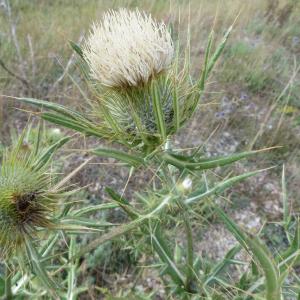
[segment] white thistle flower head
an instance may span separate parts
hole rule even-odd
[[[151,16],[137,10],[131,11],[124,9],[120,9],[117,11],[111,10],[105,13],[101,22],[93,24],[90,34],[86,41],[83,51],[84,58],[87,62],[90,69],[90,74],[92,78],[98,81],[103,85],[110,87],[129,87],[147,83],[150,79],[168,68],[172,61],[174,51],[172,39],[170,34],[164,23],[155,21]]]

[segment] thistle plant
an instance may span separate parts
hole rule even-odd
[[[212,35],[209,39],[201,75],[195,80],[191,78],[189,54],[187,50],[183,62],[178,43],[176,50],[168,27],[162,22],[155,21],[151,16],[137,10],[131,11],[121,9],[117,11],[107,11],[100,22],[94,23],[89,34],[82,47],[73,43],[70,44],[79,55],[81,68],[85,77],[91,88],[94,99],[85,98],[90,108],[89,114],[81,114],[65,107],[33,99],[21,99],[25,101],[55,111],[55,114],[47,112],[42,114],[43,119],[77,130],[86,134],[113,140],[129,148],[144,153],[149,153],[167,141],[168,136],[176,133],[191,117],[196,109],[204,89],[205,83],[223,49],[231,29],[225,34],[224,39],[214,53],[211,55]]]
[[[182,299],[226,299],[231,296],[235,299],[257,299],[280,300],[283,285],[288,269],[294,266],[293,258],[298,257],[299,229],[295,230],[287,254],[276,260],[261,241],[236,225],[213,200],[214,196],[222,194],[227,188],[264,170],[250,172],[217,181],[207,174],[206,170],[222,167],[257,154],[266,149],[243,152],[221,157],[204,157],[199,148],[190,153],[173,149],[169,139],[186,123],[190,120],[197,107],[209,76],[222,52],[232,28],[229,28],[220,44],[213,50],[213,34],[209,35],[200,77],[193,79],[190,73],[189,52],[185,53],[183,60],[178,46],[176,47],[168,28],[164,23],[156,21],[150,16],[137,10],[131,11],[122,9],[115,11],[107,11],[99,23],[94,23],[82,47],[71,42],[72,48],[79,54],[80,67],[92,91],[92,100],[83,94],[84,98],[89,106],[89,110],[83,113],[56,103],[30,98],[19,98],[19,100],[46,109],[40,114],[43,119],[81,133],[121,144],[125,150],[103,148],[87,149],[88,153],[104,157],[110,157],[120,161],[130,168],[130,177],[139,168],[144,170],[151,169],[156,176],[145,191],[136,191],[129,200],[109,187],[105,189],[113,202],[80,209],[68,207],[59,219],[60,229],[69,230],[84,230],[79,224],[86,224],[85,229],[103,228],[103,224],[98,224],[96,220],[82,218],[82,215],[102,209],[119,207],[127,214],[129,222],[115,227],[77,250],[75,238],[71,238],[67,262],[76,262],[69,268],[68,295],[72,294],[78,258],[88,254],[101,245],[131,231],[137,232],[136,238],[144,237],[154,257],[159,258],[160,274],[167,286],[168,292],[171,296],[176,295]],[[195,212],[195,203],[200,207],[209,208],[224,222],[240,244],[234,247],[223,260],[208,268],[195,253],[191,217]],[[31,233],[34,227],[49,227],[52,223],[43,215],[49,212],[42,207],[38,207],[38,222],[32,223],[31,219],[23,218],[24,212],[29,213],[39,199],[52,199],[52,195],[41,189],[32,191],[25,178],[22,187],[29,187],[21,196],[13,190],[6,199],[4,203],[17,203],[14,209],[21,212],[18,220],[30,220],[29,225],[23,231]],[[230,265],[238,264],[234,257],[243,248],[253,256],[256,268],[253,274],[245,273],[238,283],[225,280],[221,273]],[[166,233],[169,225],[184,228],[186,247],[182,256],[175,255],[174,244]],[[253,280],[253,285],[248,285],[248,280]],[[232,289],[228,293],[222,291]],[[288,235],[288,226],[285,222]],[[11,248],[8,242],[7,249]],[[60,293],[65,296],[64,290]],[[7,204],[3,205],[5,211]]]

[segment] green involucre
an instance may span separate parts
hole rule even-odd
[[[190,117],[194,103],[199,96],[196,85],[192,84],[189,80],[187,74],[180,76],[173,70],[169,70],[152,79],[146,84],[136,87],[130,87],[122,89],[116,89],[109,88],[98,91],[96,99],[92,108],[92,112],[96,117],[100,117],[104,121],[102,125],[111,131],[114,137],[121,141],[124,139],[130,143],[134,143],[144,142],[144,144],[160,144],[165,141],[167,135],[175,133],[179,126],[183,125]]]

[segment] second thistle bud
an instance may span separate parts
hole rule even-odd
[[[32,238],[36,237],[41,229],[46,229],[51,228],[56,205],[56,199],[64,194],[57,191],[51,191],[52,178],[47,165],[47,159],[42,159],[44,151],[40,153],[38,149],[32,149],[28,146],[24,149],[23,142],[23,137],[21,137],[16,146],[13,147],[4,152],[0,169],[0,257],[4,258],[8,258],[18,252],[23,253],[26,238]]]

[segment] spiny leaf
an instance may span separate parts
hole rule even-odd
[[[44,152],[35,163],[32,167],[36,170],[42,169],[41,168],[47,164],[55,152],[60,148],[67,142],[70,140],[70,137],[64,137],[44,151]]]
[[[38,253],[29,237],[25,236],[24,239],[25,239],[26,247],[28,254],[29,259],[30,257],[30,262],[35,273],[37,277],[49,291],[52,295],[56,295],[56,290],[58,286],[56,282],[54,282],[52,278],[50,278],[45,268],[42,264]]]
[[[112,203],[104,203],[102,204],[85,207],[83,207],[77,210],[71,212],[72,215],[77,216],[83,216],[81,215],[92,213],[92,212],[106,210],[116,208],[118,207],[118,204]]]
[[[126,163],[132,166],[137,167],[144,164],[144,159],[137,154],[133,155],[129,154],[119,150],[104,148],[98,148],[94,150],[91,150],[91,153],[96,154],[94,155],[105,157],[114,158],[121,161]]]
[[[64,106],[59,104],[37,99],[31,98],[20,98],[16,97],[15,99],[19,101],[37,106],[41,108],[46,108],[59,113],[63,115],[67,116],[76,120],[77,119],[86,120],[86,119],[83,115]]]
[[[246,173],[241,175],[230,178],[222,182],[217,184],[212,188],[204,192],[203,191],[203,187],[200,188],[199,191],[193,192],[184,202],[187,204],[189,204],[214,194],[219,194],[223,192],[223,191],[237,183],[242,181],[261,172],[268,170],[269,169],[264,169],[260,170]]]
[[[172,97],[174,114],[174,122],[175,128],[177,131],[180,127],[180,111],[178,95],[178,91],[176,86],[174,87],[173,88],[173,93]],[[174,84],[176,84],[175,82]]]
[[[114,226],[114,224],[106,221],[100,220],[95,220],[87,218],[75,216],[67,216],[59,220],[59,224],[70,225],[83,226],[87,228],[104,228]]]
[[[119,203],[127,205],[130,205],[128,200],[124,198],[124,197],[120,195],[112,189],[108,187],[106,187],[105,190],[105,192],[107,192],[113,200],[117,201]]]
[[[83,59],[84,59],[83,52],[80,46],[74,42],[73,41],[69,41],[70,45],[75,52]]]
[[[208,274],[204,283],[204,285],[208,285],[211,284],[218,275],[219,274],[230,264],[237,253],[239,253],[242,248],[240,245],[236,245],[238,246],[235,246],[228,251],[225,256],[224,259],[215,265],[209,274]]]
[[[157,86],[153,85],[152,90],[153,88],[153,107],[156,121],[157,127],[158,128],[161,135],[163,141],[165,141],[167,137],[166,134],[166,127],[163,110],[161,101],[159,93],[158,88]]]
[[[243,248],[244,247],[247,251],[251,251],[253,255],[255,260],[259,263],[264,273],[266,282],[266,300],[281,300],[280,289],[279,275],[279,271],[273,259],[272,255],[266,246],[262,244],[260,240],[256,237],[245,232],[238,227],[221,209],[217,208],[216,207],[216,211],[220,217],[221,217],[229,231],[233,234]]]
[[[229,28],[226,32],[221,42],[212,56],[209,61],[208,64],[207,70],[206,77],[208,77],[214,66],[224,49],[226,43],[231,32],[233,28],[233,25],[229,27]]]
[[[187,158],[183,156],[175,155],[166,152],[161,155],[161,159],[166,162],[175,166],[181,169],[200,170],[209,169],[227,165],[242,159],[252,156],[261,152],[269,150],[269,148],[260,150],[252,151],[248,151],[235,154],[226,156],[216,157],[204,159],[200,159],[199,161],[192,162]]]
[[[128,215],[133,220],[139,217],[139,215],[131,206],[128,200],[127,200],[112,189],[108,187],[106,187],[105,190],[110,196],[112,199],[116,201],[119,205]]]
[[[150,233],[151,242],[157,253],[162,261],[168,265],[168,274],[172,277],[173,281],[177,283],[179,286],[183,287],[184,285],[184,277],[183,275],[178,268],[172,258],[170,249],[169,249],[164,241],[164,239],[159,231],[159,229],[155,229],[155,234]]]
[[[76,298],[75,294],[76,282],[76,276],[77,260],[71,260],[68,272],[68,284],[67,299],[70,300],[75,300]],[[73,257],[76,252],[76,238],[75,236],[71,236],[70,241],[68,256],[70,260]]]
[[[205,54],[204,66],[200,77],[199,86],[200,91],[203,91],[204,89],[205,81],[207,77],[208,65],[210,53],[211,52],[213,36],[214,32],[212,30],[209,36],[207,45],[206,49]]]
[[[99,129],[101,128],[95,128],[91,123],[83,122],[81,121],[83,120],[75,120],[71,118],[52,113],[44,112],[46,113],[42,113],[41,117],[45,120],[58,125],[80,132],[84,134],[98,137],[102,137],[106,134],[104,132]]]
[[[287,250],[280,254],[275,258],[276,262],[280,265],[280,269],[281,273],[283,273],[288,269],[292,267],[295,263],[299,263],[300,253],[299,254],[300,248],[300,223],[298,219],[297,221],[296,228],[294,237],[291,244]]]

